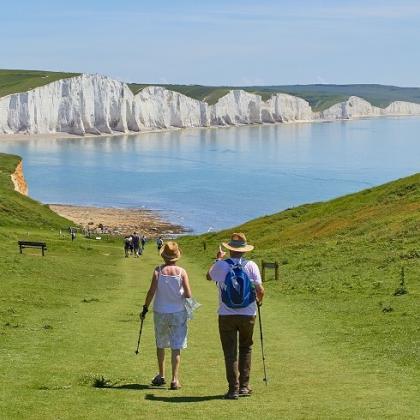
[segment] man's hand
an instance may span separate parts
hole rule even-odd
[[[145,305],[143,305],[143,308],[141,313],[140,314],[140,319],[143,320],[144,320],[148,311],[148,307]]]
[[[216,259],[223,259],[226,254],[227,253],[223,251],[220,245],[219,244],[219,249],[216,256]]]

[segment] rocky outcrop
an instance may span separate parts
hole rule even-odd
[[[281,93],[275,94],[265,102],[261,96],[240,90],[232,90],[212,105],[160,87],[152,86],[146,88],[134,95],[126,84],[104,76],[84,74],[76,77],[60,80],[27,92],[13,94],[0,99],[0,134],[12,134],[19,133],[38,134],[62,132],[79,135],[90,134],[139,132],[143,130],[177,128],[219,126],[301,121],[346,119],[387,115],[420,115],[420,105],[406,102],[392,102],[385,110],[374,106],[365,100],[354,96],[321,112],[313,112],[308,102],[301,98]]]
[[[11,175],[11,179],[13,183],[15,191],[16,191],[24,195],[28,195],[28,187],[25,178],[24,178],[22,161],[20,161],[17,166],[14,173],[12,174]]]

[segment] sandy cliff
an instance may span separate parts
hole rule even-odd
[[[16,191],[24,195],[28,195],[28,187],[25,178],[24,178],[22,161],[20,161],[15,170],[15,171],[11,176],[15,191]]]
[[[121,132],[123,133],[154,129],[239,125],[246,124],[322,120],[346,119],[386,115],[420,115],[420,105],[407,102],[392,102],[385,110],[374,106],[365,100],[354,96],[321,112],[313,112],[308,102],[301,98],[281,93],[275,94],[265,102],[260,96],[241,90],[232,90],[212,105],[160,87],[152,86],[146,88],[134,95],[126,84],[104,76],[83,74],[79,76],[54,82],[27,92],[13,94],[0,99],[0,134],[14,134],[18,133],[41,134],[63,132],[79,135]]]

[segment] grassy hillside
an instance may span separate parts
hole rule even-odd
[[[38,202],[33,200],[14,191],[10,175],[15,169],[21,159],[17,156],[0,153],[0,227],[17,227],[46,228],[50,229],[68,226],[69,222],[50,210],[47,206],[43,205]]]
[[[245,231],[250,242],[256,245],[251,257],[257,260],[276,261],[280,263],[281,281],[268,283],[269,293],[278,297],[280,306],[285,300],[297,303],[294,310],[303,311],[317,323],[317,327],[326,340],[336,344],[344,352],[354,353],[354,357],[374,358],[419,375],[416,383],[420,384],[420,173],[410,177],[327,202],[301,206],[270,216],[257,219],[230,230],[182,239],[183,249],[189,254],[196,253],[196,258],[204,267],[213,259],[219,243],[228,238],[232,231]],[[402,268],[408,294],[401,296],[393,294],[400,286]],[[206,242],[206,251],[201,245]]]
[[[420,228],[420,174],[332,201],[304,206],[255,220],[234,229],[215,234],[182,238],[183,256],[181,263],[189,272],[194,296],[203,304],[189,325],[189,347],[182,355],[181,378],[183,389],[175,392],[166,388],[156,389],[148,385],[156,370],[152,315],[146,317],[139,355],[134,355],[138,334],[138,312],[148,288],[152,271],[160,261],[153,244],[147,244],[144,257],[124,259],[121,240],[92,240],[79,237],[73,243],[68,235],[60,237],[58,229],[71,223],[55,215],[44,206],[13,191],[9,178],[20,158],[0,154],[0,280],[1,284],[0,305],[0,417],[10,419],[83,419],[112,417],[128,419],[160,418],[170,413],[180,418],[256,418],[263,411],[266,419],[373,418],[416,418],[420,410],[418,391],[420,384]],[[214,285],[206,281],[204,276],[220,241],[227,239],[231,230],[244,230],[256,248],[252,258],[280,261],[281,281],[266,281],[266,297],[262,310],[269,384],[263,384],[258,331],[255,336],[252,378],[254,396],[234,402],[221,399],[226,387],[215,313],[217,299]],[[47,241],[48,251],[44,258],[38,250],[26,250],[20,256],[16,242],[19,238],[40,239]],[[405,269],[406,294],[395,296],[394,292],[399,287],[401,267]]]
[[[27,91],[61,79],[72,77],[79,75],[81,73],[56,72],[29,70],[14,70],[0,69],[0,97],[15,93]]]

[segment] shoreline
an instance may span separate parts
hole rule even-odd
[[[113,235],[123,235],[130,234],[136,231],[149,238],[153,238],[162,235],[167,236],[184,234],[190,232],[187,228],[164,220],[156,211],[145,209],[133,209],[71,205],[61,204],[46,204],[50,209],[61,216],[70,220],[95,234],[107,233]]]
[[[111,133],[106,133],[94,134],[88,133],[84,135],[61,132],[39,134],[20,133],[8,134],[0,134],[0,140],[13,140],[17,141],[32,140],[59,140],[93,138],[116,137],[121,137],[125,136],[129,137],[142,134],[161,133],[184,130],[189,130],[226,129],[246,127],[274,126],[279,125],[303,124],[322,123],[347,122],[362,120],[389,118],[393,119],[415,117],[419,118],[420,115],[410,114],[404,115],[377,115],[357,117],[345,119],[326,119],[300,120],[277,122],[269,122],[231,125],[186,127],[172,127],[160,129],[150,129],[138,131],[121,132],[115,131]]]

